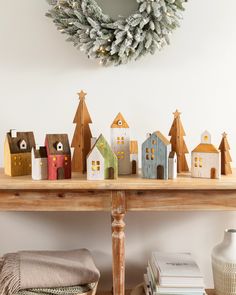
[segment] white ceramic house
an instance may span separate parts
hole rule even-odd
[[[176,179],[177,177],[177,156],[176,152],[172,151],[171,151],[169,155],[168,164],[168,179]]]
[[[90,180],[116,179],[118,175],[118,163],[116,155],[114,154],[106,140],[103,136],[102,134],[101,134],[93,145],[91,150],[87,157],[87,179]]]
[[[103,156],[96,146],[94,146],[88,156],[87,161],[87,179],[90,180],[104,180],[104,163],[105,161]]]
[[[35,180],[43,180],[48,179],[48,163],[46,147],[41,147],[37,148],[32,148],[31,154],[32,164],[32,179]]]
[[[220,178],[220,153],[218,149],[212,144],[211,143],[211,136],[209,132],[205,131],[201,136],[201,142],[192,152],[191,171],[192,177],[205,178],[216,179]]]
[[[129,127],[127,123],[121,113],[119,113],[114,120],[111,126],[111,147],[113,151],[116,155],[118,159],[118,171],[119,175],[126,175],[131,174],[130,155],[130,140]]]

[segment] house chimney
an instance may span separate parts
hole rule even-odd
[[[151,135],[151,133],[147,133],[146,136],[147,140]]]
[[[92,149],[96,142],[97,138],[96,137],[92,137],[91,140],[91,149]]]
[[[10,132],[12,138],[16,138],[17,137],[17,133],[16,129],[11,129]]]

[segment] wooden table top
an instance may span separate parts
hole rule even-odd
[[[174,180],[163,180],[143,179],[140,175],[136,176],[121,176],[116,180],[92,181],[88,181],[85,175],[74,173],[72,179],[66,180],[48,181],[50,180],[37,181],[33,181],[30,176],[14,177],[5,176],[2,167],[0,170],[0,191],[17,190],[32,191],[37,190],[58,191],[62,190],[66,191],[87,190],[160,190],[170,191],[173,190],[236,190],[236,169],[233,170],[233,174],[228,176],[222,176],[219,180],[192,178],[189,173],[181,174]]]

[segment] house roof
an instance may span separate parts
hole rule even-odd
[[[115,153],[112,150],[110,146],[103,135],[101,134],[96,141],[92,148],[87,156],[87,158],[88,158],[94,149],[97,148],[103,157],[104,159],[105,155],[108,157],[113,156],[111,157],[116,157]]]
[[[133,154],[137,154],[138,152],[138,141],[134,140],[131,140],[130,143],[130,153]]]
[[[157,132],[154,132],[159,139],[166,145],[170,145],[171,144],[169,140],[159,131],[155,131]]]
[[[111,128],[129,128],[129,126],[121,113],[118,113],[118,114],[115,118],[112,124],[111,123]],[[118,123],[120,120],[121,124]]]
[[[219,152],[216,147],[212,144],[204,144],[202,143],[198,145],[192,152],[208,153],[219,153]]]
[[[69,141],[68,136],[67,134],[47,134],[46,137],[45,142],[48,146],[48,153],[51,155],[63,155],[65,154],[70,155],[71,153]],[[56,146],[60,141],[63,145],[63,149],[62,151],[58,151],[56,148]]]
[[[174,158],[176,154],[176,152],[175,151],[171,151],[169,154],[169,158]]]
[[[11,132],[8,132],[6,136],[7,136],[7,140],[9,145],[10,151],[11,154],[22,153],[27,153],[31,152],[32,148],[35,147],[35,140],[33,132],[18,132],[16,133],[16,137],[12,137],[11,134]],[[20,144],[22,141],[23,140],[25,141],[27,146],[26,147],[24,150],[20,149]]]
[[[33,148],[33,150],[35,158],[47,158],[47,151],[45,146],[41,146],[41,147],[38,148],[40,149]]]

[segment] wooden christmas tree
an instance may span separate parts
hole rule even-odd
[[[230,149],[230,147],[227,138],[227,134],[224,132],[222,135],[222,140],[220,144],[219,149],[221,152],[221,174],[224,175],[232,174],[232,171],[230,162],[232,162],[232,159],[229,151]]]
[[[172,124],[171,128],[169,132],[169,136],[171,136],[170,143],[171,141],[172,151],[176,152],[177,156],[177,171],[178,173],[185,172],[189,171],[188,165],[187,163],[185,154],[188,153],[188,150],[184,140],[185,132],[183,126],[181,122],[180,115],[181,113],[177,110],[173,113],[174,115],[174,120]]]
[[[92,136],[89,125],[92,121],[89,114],[85,101],[86,92],[80,91],[80,93],[78,93],[80,101],[79,104],[73,123],[77,125],[76,126],[71,146],[72,147],[74,148],[74,152],[72,162],[72,171],[85,173],[86,171],[86,160],[87,156],[90,151],[91,147],[91,140]]]

